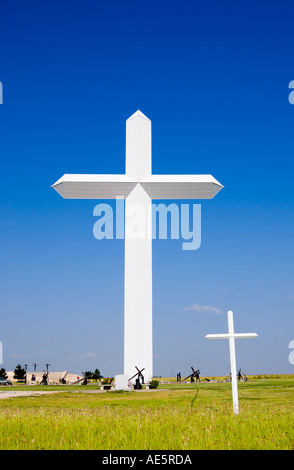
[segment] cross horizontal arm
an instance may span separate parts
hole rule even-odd
[[[234,333],[233,337],[236,339],[240,339],[253,338],[258,337],[258,334],[254,333]]]
[[[125,175],[109,175],[91,174],[87,175],[83,174],[65,174],[52,186],[63,198],[68,199],[114,199],[117,197],[127,197],[134,187],[136,186],[137,182]]]
[[[235,333],[232,335],[228,333],[229,334],[209,334],[205,336],[208,339],[227,339],[232,338],[239,339],[254,338],[258,336],[256,333]]]
[[[228,334],[209,334],[205,336],[208,339],[229,339],[230,337],[230,335]]]
[[[139,182],[152,199],[211,199],[224,187],[211,175],[152,175]]]

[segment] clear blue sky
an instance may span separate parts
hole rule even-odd
[[[139,108],[152,122],[153,173],[188,174],[211,174],[226,187],[211,201],[202,201],[202,245],[198,251],[183,251],[178,240],[153,241],[154,375],[189,374],[191,366],[200,368],[202,376],[229,373],[228,343],[206,341],[205,334],[227,332],[226,310],[233,309],[236,332],[258,332],[258,340],[239,340],[236,346],[237,365],[247,373],[294,373],[294,365],[289,364],[289,342],[294,339],[294,292],[293,245],[294,231],[293,160],[294,106],[289,103],[289,82],[294,79],[294,54],[293,1],[261,1],[134,1],[26,1],[1,2],[0,80],[3,84],[3,103],[0,107],[1,203],[1,335],[6,370],[13,370],[18,363],[31,365],[36,361],[42,371],[46,362],[51,364],[49,370],[68,370],[74,373],[97,368],[106,376],[123,373],[123,241],[96,240],[93,235],[95,201],[63,200],[50,186],[65,173],[125,173],[125,120]],[[186,309],[194,304],[206,307],[200,311]]]

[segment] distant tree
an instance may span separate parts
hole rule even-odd
[[[1,368],[0,371],[0,377],[6,379],[8,378],[8,374],[7,376],[6,371],[4,368]]]
[[[20,364],[18,364],[15,369],[13,378],[17,380],[18,381],[24,381],[25,379],[26,373],[25,369],[22,368]]]
[[[100,371],[96,368],[92,376],[93,379],[100,380],[102,377]]]
[[[92,378],[93,374],[94,373],[90,371],[86,371],[84,374],[85,377],[89,379]]]

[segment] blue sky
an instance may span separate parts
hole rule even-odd
[[[95,201],[63,200],[50,186],[65,173],[125,173],[125,120],[139,108],[152,122],[152,166],[154,174],[211,174],[226,187],[211,201],[202,201],[202,244],[198,251],[183,251],[180,240],[153,240],[154,374],[163,376],[178,373],[189,374],[191,366],[199,368],[203,376],[229,373],[229,356],[227,343],[206,341],[205,334],[227,332],[226,310],[233,309],[236,332],[258,332],[256,340],[239,340],[236,346],[237,365],[247,373],[294,373],[294,366],[288,362],[289,344],[294,338],[294,301],[293,238],[294,234],[293,159],[294,106],[290,104],[288,84],[294,79],[293,30],[293,4],[289,1],[230,2],[166,1],[34,1],[17,1],[1,3],[0,58],[0,80],[3,85],[3,103],[0,107],[1,203],[1,324],[0,339],[3,345],[3,367],[10,371],[19,363],[32,365],[36,360],[41,371],[47,361],[51,370],[67,370],[76,373],[97,368],[106,376],[123,372],[123,279],[124,245],[122,240],[96,240],[93,235]]]

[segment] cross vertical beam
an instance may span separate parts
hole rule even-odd
[[[239,413],[238,395],[237,382],[237,373],[236,360],[235,343],[234,332],[233,315],[233,311],[228,311],[228,321],[229,343],[230,358],[231,372],[232,390],[233,406],[233,410],[235,414]]]
[[[146,371],[146,381],[151,381],[153,374],[152,343],[152,241],[151,236],[144,236],[151,225],[151,199],[141,186],[138,184],[126,199],[125,210],[126,223],[125,246],[125,280],[124,303],[124,373],[130,377],[133,375],[133,371],[136,364],[140,367],[144,367]],[[134,227],[135,232],[128,231],[128,219],[136,214],[137,227]]]
[[[124,304],[124,375],[132,376],[135,365],[145,368],[146,378],[148,382],[152,379],[153,373],[152,316],[152,268],[151,205],[152,201],[150,197],[140,184],[137,184],[126,198],[125,209],[125,281]],[[139,183],[151,175],[151,121],[141,113],[137,112],[126,121],[126,175]],[[135,220],[135,226],[129,226],[128,222],[130,218]]]
[[[144,114],[138,111],[126,120],[126,175],[133,180],[137,182],[140,182],[152,175],[151,174],[151,168],[152,164],[151,159],[151,121]]]
[[[228,311],[227,315],[228,319],[228,334],[211,334],[205,335],[207,339],[229,339],[230,362],[231,374],[232,390],[233,406],[233,410],[234,414],[239,414],[238,392],[237,383],[236,362],[235,343],[235,339],[242,338],[254,338],[258,336],[256,333],[249,333],[239,334],[234,332],[233,315],[233,311]]]

